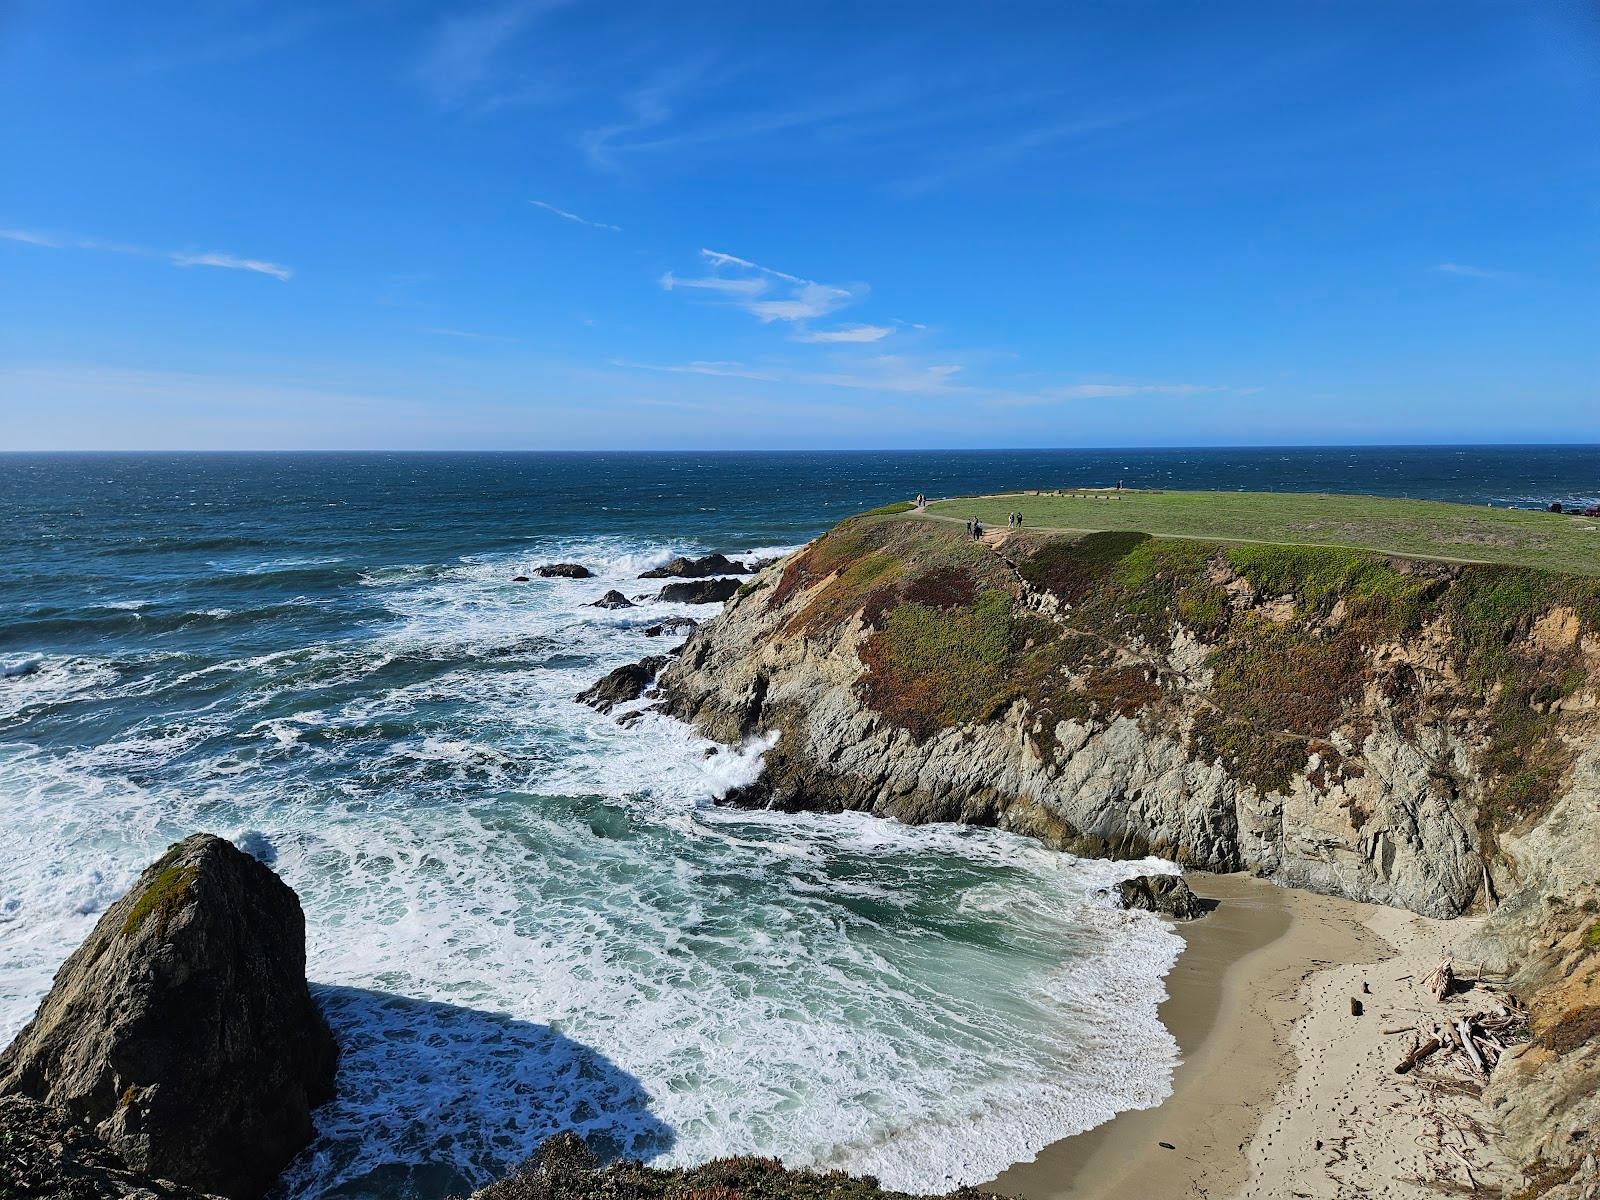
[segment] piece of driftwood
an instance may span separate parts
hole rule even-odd
[[[1423,985],[1434,995],[1436,1000],[1442,1001],[1448,997],[1454,989],[1455,977],[1452,960],[1446,959],[1423,979]]]
[[[1441,1039],[1437,1037],[1431,1037],[1427,1041],[1414,1044],[1412,1048],[1395,1068],[1396,1073],[1404,1074],[1410,1071],[1441,1047]]]

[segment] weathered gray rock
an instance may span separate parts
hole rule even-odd
[[[583,565],[574,563],[556,563],[542,565],[535,569],[535,574],[540,577],[549,578],[584,579],[592,577],[593,572]]]
[[[265,866],[220,838],[200,833],[172,846],[100,920],[82,946],[67,959],[34,1018],[0,1057],[0,1096],[28,1096],[57,1106],[81,1120],[135,1172],[236,1198],[260,1196],[312,1134],[311,1110],[331,1095],[336,1053],[333,1040],[306,987],[304,918],[295,893]]]
[[[55,1200],[212,1200],[216,1198],[172,1182],[143,1176],[129,1170],[120,1156],[69,1114],[55,1106],[21,1096],[0,1097],[0,1197],[37,1197]]]
[[[636,699],[643,695],[661,669],[671,660],[668,655],[649,656],[637,663],[627,664],[612,671],[576,697],[579,701],[604,713],[608,713],[618,706]]]
[[[663,566],[642,572],[639,577],[643,579],[673,578],[688,579],[699,579],[722,575],[754,573],[755,568],[738,561],[730,559],[719,553],[713,553],[694,560],[683,556],[676,557]]]
[[[598,600],[594,602],[589,606],[605,609],[622,609],[634,607],[634,603],[616,589],[610,589]]]
[[[1193,892],[1181,875],[1143,875],[1119,882],[1116,886],[1116,892],[1123,908],[1150,911],[1182,920],[1189,920],[1205,915],[1210,906]]]
[[[663,587],[656,597],[659,601],[696,604],[724,602],[734,596],[741,586],[740,580],[729,578],[710,579],[672,583]]]

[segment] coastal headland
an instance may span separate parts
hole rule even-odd
[[[657,681],[664,708],[728,744],[778,733],[761,778],[728,802],[796,811],[860,810],[909,822],[952,821],[998,826],[1087,857],[1164,856],[1191,870],[1256,876],[1296,892],[1242,891],[1192,930],[1164,1011],[1187,1056],[1167,1104],[1055,1146],[994,1184],[1032,1197],[1168,1195],[1397,1195],[1432,1187],[1564,1196],[1593,1173],[1595,1087],[1600,1081],[1600,879],[1600,534],[1591,518],[1356,496],[1041,489],[887,507],[850,519],[745,584],[720,617],[700,627]],[[1526,1024],[1497,1063],[1460,1069],[1454,1059],[1402,1074],[1393,1068],[1435,1025],[1452,1028],[1476,1002],[1526,1007]],[[1471,961],[1472,979],[1440,1001],[1420,982],[1447,958]]]

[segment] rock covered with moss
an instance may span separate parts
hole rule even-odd
[[[235,1198],[260,1196],[312,1134],[311,1109],[332,1095],[335,1044],[306,987],[304,917],[294,892],[267,867],[220,838],[201,834],[178,843],[142,874],[135,886],[103,915],[86,941],[64,964],[36,1015],[0,1057],[0,1096],[25,1096],[55,1106],[81,1122],[136,1173]]]
[[[477,1192],[471,1200],[913,1200],[907,1194],[882,1190],[875,1179],[849,1176],[839,1172],[817,1172],[786,1169],[778,1159],[754,1157],[720,1159],[689,1168],[661,1169],[625,1162],[602,1167],[577,1136],[568,1133],[548,1140],[522,1170]],[[996,1200],[990,1193],[965,1188],[949,1194],[948,1200]]]

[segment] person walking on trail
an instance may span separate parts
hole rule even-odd
[[[973,525],[974,537],[981,539],[983,535],[983,527],[980,519],[974,518]]]

